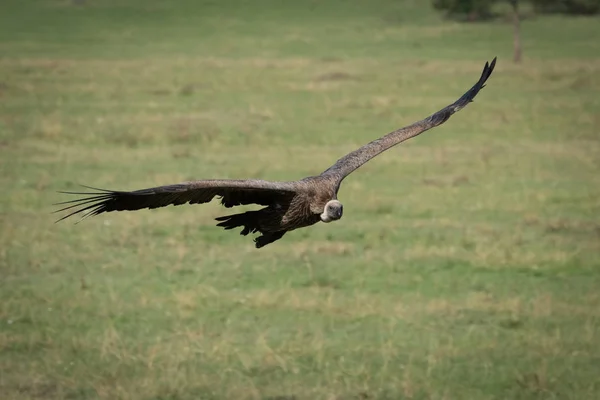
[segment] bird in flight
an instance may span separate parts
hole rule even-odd
[[[120,191],[91,188],[95,192],[60,192],[84,197],[59,203],[66,206],[54,212],[69,211],[61,220],[81,213],[83,218],[107,212],[158,208],[173,205],[209,203],[216,195],[220,198],[221,204],[228,208],[241,205],[257,204],[265,208],[216,218],[219,226],[227,230],[242,227],[240,234],[261,233],[254,240],[256,248],[260,248],[278,240],[290,231],[312,225],[320,221],[327,223],[339,220],[343,213],[343,206],[336,196],[343,180],[352,172],[379,154],[400,143],[446,122],[452,115],[472,102],[492,73],[496,63],[495,57],[491,63],[486,63],[479,81],[456,101],[422,120],[394,131],[363,146],[339,159],[336,163],[320,174],[295,181],[281,182],[252,179],[241,180],[215,179],[199,180],[132,191]]]

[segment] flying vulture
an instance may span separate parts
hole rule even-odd
[[[259,210],[224,216],[216,218],[218,225],[228,230],[242,226],[241,235],[258,232],[262,234],[254,239],[256,248],[260,248],[281,238],[289,231],[312,225],[320,221],[327,223],[338,220],[342,217],[343,209],[342,203],[336,198],[342,180],[355,170],[382,152],[404,141],[442,124],[458,111],[470,103],[484,86],[496,65],[496,57],[490,64],[486,63],[480,78],[476,84],[454,103],[420,121],[394,131],[365,145],[341,158],[332,166],[317,176],[311,176],[297,181],[281,182],[251,179],[243,180],[210,179],[193,181],[132,191],[118,191],[90,188],[95,192],[59,192],[70,194],[87,196],[79,199],[59,203],[67,206],[57,211],[72,210],[60,220],[82,212],[82,218],[107,212],[128,210],[151,209],[172,205],[208,203],[216,196],[220,197],[221,204],[228,208],[241,205],[257,204],[265,207]]]

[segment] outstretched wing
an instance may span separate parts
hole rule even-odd
[[[112,211],[137,210],[146,208],[153,209],[170,205],[197,204],[210,202],[215,196],[220,196],[222,204],[226,207],[249,204],[270,205],[274,203],[291,199],[296,194],[293,182],[275,182],[260,180],[201,180],[132,191],[116,191],[92,188],[96,192],[59,192],[62,193],[85,196],[74,200],[62,202],[56,205],[66,205],[65,207],[54,212],[70,210],[66,216],[60,218],[57,222],[76,214],[83,213],[82,218]]]
[[[406,127],[401,128],[367,144],[341,158],[332,166],[322,173],[322,175],[334,176],[339,184],[345,177],[371,159],[386,150],[404,141],[442,124],[450,118],[455,113],[463,108],[470,103],[485,85],[485,83],[490,76],[496,64],[496,57],[490,64],[486,63],[479,81],[461,97],[457,101],[424,119]]]

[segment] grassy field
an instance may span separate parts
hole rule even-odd
[[[0,282],[0,399],[337,399],[600,399],[600,41],[598,18],[534,17],[523,22],[524,64],[515,66],[511,60],[511,26],[500,20],[483,24],[460,24],[443,20],[422,0],[322,1],[88,1],[82,6],[67,0],[4,0],[0,6]],[[256,251],[250,238],[215,227],[214,217],[227,213],[217,203],[103,215],[77,225],[55,222],[52,203],[67,200],[55,191],[77,188],[77,184],[128,190],[194,179],[219,177],[291,180],[321,172],[343,154],[381,135],[423,117],[452,102],[476,81],[485,61],[498,56],[496,71],[475,102],[442,126],[381,155],[346,179],[339,195],[346,208],[343,220],[292,232],[276,243]]]

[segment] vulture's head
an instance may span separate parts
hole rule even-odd
[[[343,207],[342,203],[337,200],[330,200],[325,206],[323,213],[320,215],[321,221],[327,223],[338,220],[342,217],[343,211]]]

